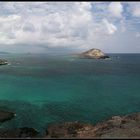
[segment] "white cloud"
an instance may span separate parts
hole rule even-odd
[[[140,17],[140,3],[136,2],[131,2],[133,3],[129,4],[130,10],[131,12],[134,17]]]
[[[117,31],[117,28],[111,20],[105,19],[99,21],[95,20],[99,17],[95,13],[92,8],[92,4],[94,5],[97,3],[83,2],[66,2],[62,3],[56,2],[41,3],[43,2],[33,3],[32,2],[26,3],[27,2],[22,3],[18,2],[16,3],[11,2],[3,4],[3,9],[7,9],[9,13],[1,13],[0,20],[0,44],[42,44],[48,46],[48,45],[52,47],[55,46],[68,46],[93,47],[93,46],[101,43],[105,39],[109,36],[113,34]],[[120,3],[111,3],[110,8],[114,6],[117,7],[117,11],[110,9],[114,18],[115,17],[121,17],[122,8]]]
[[[121,3],[119,2],[111,2],[109,5],[108,9],[112,16],[119,18],[121,18],[122,17],[123,7]]]
[[[10,16],[0,17],[0,22],[10,22],[15,21],[20,19],[20,16],[16,15],[8,15]]]
[[[80,9],[81,10],[90,10],[92,8],[91,3],[92,2],[76,2],[76,4]]]
[[[117,31],[117,27],[111,23],[109,23],[107,19],[103,19],[103,22],[107,30],[108,35],[109,34],[113,34]]]

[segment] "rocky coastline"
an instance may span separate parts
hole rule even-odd
[[[113,116],[112,118],[96,124],[97,125],[92,124],[79,122],[77,121],[73,122],[69,122],[54,124],[50,124],[46,129],[46,133],[45,135],[40,137],[39,134],[39,133],[36,129],[32,128],[25,127],[21,128],[11,129],[10,130],[0,129],[0,138],[48,138],[46,139],[55,138],[74,138],[78,139],[95,138],[140,138],[140,112],[137,113],[123,116]],[[15,117],[16,117],[16,114],[12,112],[4,111],[0,111],[0,120],[2,123],[6,121],[10,120]]]
[[[22,127],[24,128],[9,129],[8,130],[6,129],[0,128],[0,138],[28,138],[37,137],[38,133],[37,130],[34,129],[34,128]],[[1,124],[5,122],[9,121],[14,118],[16,117],[16,113],[8,111],[2,110],[0,110],[0,122]]]
[[[1,110],[0,111],[0,122],[2,123],[6,121],[10,120],[16,116],[16,114],[12,112]]]
[[[85,138],[140,138],[140,113],[136,113],[134,114],[123,116],[113,116],[111,119],[107,120],[106,120],[95,125],[91,124],[87,124],[78,122],[67,122],[63,124],[58,124],[50,125],[46,131],[46,138],[76,138],[80,139]]]

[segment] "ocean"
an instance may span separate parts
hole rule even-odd
[[[11,120],[1,124],[0,128],[6,128],[6,129],[22,127],[33,127],[43,134],[50,123],[54,123],[70,121],[77,121],[95,124],[116,115],[124,115],[126,114],[140,112],[140,54],[109,54],[110,58],[105,60],[87,59],[81,59],[73,55],[38,54],[0,54],[0,58],[8,59],[9,65],[0,65],[0,109],[12,111],[16,113],[16,117]]]

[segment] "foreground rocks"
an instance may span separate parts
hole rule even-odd
[[[109,56],[105,55],[101,50],[97,49],[91,49],[87,51],[80,54],[79,56],[82,58],[88,58],[101,59],[109,58]]]
[[[110,119],[103,122],[99,123],[95,125],[89,124],[85,124],[78,122],[66,122],[68,123],[50,125],[46,131],[46,138],[133,138],[140,138],[140,113],[138,113],[134,114],[125,116],[115,116]]]
[[[46,133],[47,137],[45,138],[76,138],[81,136],[79,135],[82,135],[87,131],[94,129],[94,127],[90,124],[86,124],[78,122],[67,122],[63,124],[58,124],[50,125],[46,131]]]
[[[24,128],[20,128],[8,130],[0,130],[0,138],[33,138],[37,137],[38,133],[35,129],[26,127],[22,127]]]
[[[4,65],[8,64],[8,61],[3,59],[0,59],[0,65]]]
[[[8,130],[4,129],[0,129],[0,138],[28,138],[37,137],[38,133],[34,128],[22,127],[24,128],[9,129]],[[7,121],[10,120],[16,116],[16,114],[12,112],[1,110],[0,113],[0,122],[2,123]]]
[[[12,112],[6,111],[1,110],[0,113],[0,122],[4,122],[10,120],[14,117],[16,116],[16,114]]]
[[[46,132],[45,136],[40,137],[41,138],[76,138],[80,139],[84,138],[140,138],[140,113],[136,113],[134,114],[123,116],[113,116],[111,119],[98,123],[95,125],[87,123],[82,123],[77,121],[73,122],[69,122],[54,124],[50,124],[46,130]],[[39,138],[39,137],[39,131],[38,133],[34,128],[22,127],[24,128],[7,129],[9,130],[4,129],[0,129],[0,138]],[[0,112],[1,122],[3,122],[12,118],[15,116],[14,113],[3,111]]]

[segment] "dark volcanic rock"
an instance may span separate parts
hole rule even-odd
[[[12,119],[16,114],[12,112],[4,111],[1,110],[0,113],[0,122],[4,122]]]
[[[82,58],[91,58],[102,59],[109,58],[109,56],[105,55],[101,50],[97,49],[91,49],[87,51],[80,54],[79,56]]]
[[[22,127],[24,128],[20,128],[8,130],[0,130],[0,138],[30,138],[37,137],[38,133],[35,129],[26,127]]]

